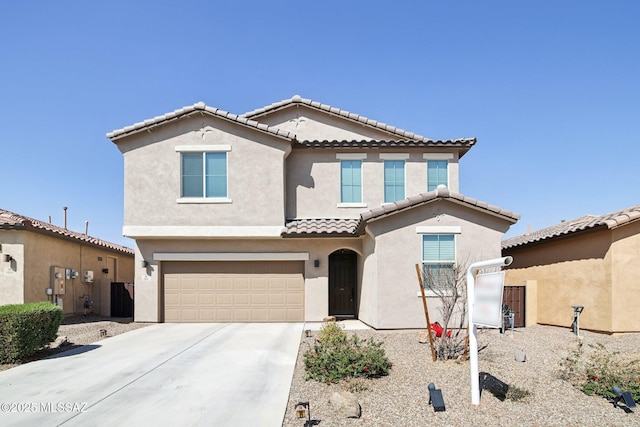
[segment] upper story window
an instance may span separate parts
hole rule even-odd
[[[341,160],[341,203],[362,203],[362,160]]]
[[[384,160],[384,203],[391,203],[405,198],[405,160]]]
[[[436,189],[440,185],[444,185],[449,188],[448,173],[448,160],[427,160],[427,190],[432,191]]]
[[[366,204],[362,202],[363,198],[362,177],[362,166],[363,160],[367,158],[367,154],[363,153],[337,153],[336,157],[340,162],[340,201],[337,206],[343,208],[359,207],[366,207]]]
[[[227,176],[227,152],[230,151],[230,146],[182,146],[175,149],[181,153],[181,199],[178,200],[184,202],[195,201],[228,201]]]

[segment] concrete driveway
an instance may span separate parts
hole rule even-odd
[[[168,426],[282,426],[303,325],[297,324],[157,324],[110,338],[57,355],[51,358],[29,363],[0,373],[0,425],[23,426],[141,426],[145,425]]]

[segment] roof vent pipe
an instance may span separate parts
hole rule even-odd
[[[67,207],[65,206],[63,207],[64,213],[64,229],[67,229]]]
[[[88,235],[88,231],[89,221],[85,221],[85,233],[83,234]]]

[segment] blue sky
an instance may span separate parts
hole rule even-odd
[[[297,94],[435,139],[478,137],[477,145],[461,160],[461,193],[522,214],[507,236],[533,230],[587,214],[601,214],[639,204],[637,165],[640,151],[640,1],[451,1],[323,1],[170,2],[166,1],[57,1],[2,2],[0,6],[0,163],[4,185],[0,185],[0,208],[62,225],[63,206],[68,206],[68,227],[81,232],[87,219],[90,235],[132,247],[133,242],[121,236],[123,217],[123,163],[121,154],[105,133],[200,101],[239,114]]]

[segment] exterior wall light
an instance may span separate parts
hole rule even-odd
[[[320,261],[321,260],[317,259],[315,260],[314,261],[314,267],[318,268],[320,265]]]
[[[10,262],[14,260],[14,259],[11,255],[7,254],[5,254],[4,257],[4,261],[6,262]]]
[[[149,265],[148,261],[144,260],[142,260],[141,263],[141,267],[143,268],[147,268]]]

